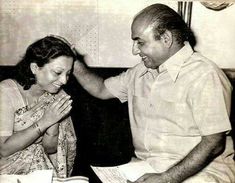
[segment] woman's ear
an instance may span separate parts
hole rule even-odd
[[[38,69],[38,65],[35,63],[31,63],[30,66],[30,68],[33,74],[37,74],[36,73]]]
[[[172,44],[173,42],[173,37],[172,33],[168,30],[167,30],[161,35],[161,39],[162,41],[166,46],[167,47],[169,48]]]

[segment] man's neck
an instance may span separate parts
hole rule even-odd
[[[178,51],[184,47],[184,46],[183,42],[182,44],[175,43],[171,45],[173,46],[170,48],[169,55],[168,59],[177,53]]]

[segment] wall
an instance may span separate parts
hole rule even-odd
[[[164,3],[177,10],[177,1],[151,0],[62,0],[20,0],[7,0],[9,1],[0,0],[0,65],[15,65],[23,55],[28,45],[34,41],[49,34],[55,34],[63,36],[76,46],[81,52],[90,54],[91,60],[87,63],[91,66],[102,67],[131,67],[140,61],[139,56],[133,56],[131,52],[132,43],[130,30],[130,26],[134,15],[148,5],[158,2]],[[193,2],[192,26],[198,39],[198,46],[195,48],[200,51],[205,55],[215,61],[220,67],[227,68],[235,68],[235,38],[234,34],[235,30],[235,5],[221,11],[215,11],[207,9],[198,2]]]
[[[193,2],[192,24],[192,28],[195,32],[195,34],[198,40],[198,44],[195,50],[198,50],[206,56],[216,62],[220,67],[225,68],[235,68],[235,4],[220,11],[216,11],[208,9],[199,2]]]
[[[26,47],[34,41],[49,34],[57,34],[65,37],[81,51],[87,53],[91,56],[91,60],[88,64],[91,66],[106,67],[130,67],[137,63],[140,59],[137,57],[132,56],[131,50],[132,44],[130,32],[130,26],[134,15],[148,5],[158,2],[164,2],[173,7],[176,8],[177,3],[174,1],[171,2],[154,0],[83,0],[24,0],[7,0],[9,1],[0,0],[1,4],[0,9],[0,53],[0,65],[13,65],[17,63],[20,57],[22,57],[26,49]]]

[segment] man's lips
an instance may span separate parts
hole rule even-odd
[[[148,56],[143,56],[141,57],[142,61],[146,61],[147,57]]]

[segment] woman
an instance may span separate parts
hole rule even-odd
[[[76,152],[76,138],[71,119],[68,115],[72,107],[71,106],[72,101],[68,95],[62,90],[62,86],[66,84],[70,74],[73,68],[73,64],[76,57],[69,43],[63,39],[55,36],[48,36],[35,42],[27,48],[26,53],[22,60],[17,65],[17,73],[15,78],[5,80],[0,83],[0,91],[1,95],[0,102],[0,174],[27,174],[35,170],[48,169],[53,169],[54,176],[61,177],[66,177],[70,175],[72,168]]]

